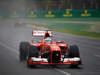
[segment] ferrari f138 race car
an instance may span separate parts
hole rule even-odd
[[[38,37],[42,36],[42,40],[40,40],[36,42],[35,42],[34,37],[32,42],[21,42],[19,48],[19,53],[20,61],[26,61],[28,66],[28,67],[33,65],[34,66],[35,66],[39,64],[55,65],[64,64],[70,64],[68,65],[76,67],[81,64],[81,60],[78,46],[76,45],[68,45],[67,43],[60,41],[52,40],[50,37],[52,36],[53,38],[52,33],[51,31],[46,31],[48,30],[44,31],[44,30],[42,31],[32,31],[32,36],[37,38],[38,40],[37,35]]]

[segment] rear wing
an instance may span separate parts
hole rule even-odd
[[[48,31],[48,32],[50,35],[51,37],[52,35],[52,31],[50,30],[34,30],[32,32],[32,36],[35,37],[33,36],[38,37],[40,36],[41,38],[43,36],[44,38],[45,33]]]

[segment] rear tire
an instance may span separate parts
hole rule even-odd
[[[19,57],[21,62],[24,61],[26,61],[27,57],[28,49],[29,43],[27,42],[22,42],[20,43],[19,52]]]

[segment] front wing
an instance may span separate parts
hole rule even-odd
[[[26,63],[31,64],[49,64],[47,65],[52,64],[81,64],[81,59],[77,57],[71,58],[67,58],[61,59],[60,63],[49,63],[47,59],[45,58],[38,58],[32,57],[26,61],[28,62]]]

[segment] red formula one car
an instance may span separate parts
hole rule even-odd
[[[21,41],[19,50],[20,52],[20,61],[27,61],[27,65],[29,66],[33,65],[36,66],[38,64],[46,64],[50,65],[48,64],[52,65],[65,64],[70,64],[72,66],[76,67],[81,64],[80,54],[79,53],[79,49],[77,45],[73,45],[69,46],[68,44],[61,41],[51,40],[50,36],[52,36],[51,31],[47,32],[49,31],[33,31],[32,33],[33,37],[34,35],[36,36],[44,36],[44,39],[43,37],[42,37],[43,39],[36,42],[35,41],[29,42],[22,42]],[[44,35],[43,34],[44,32]]]

